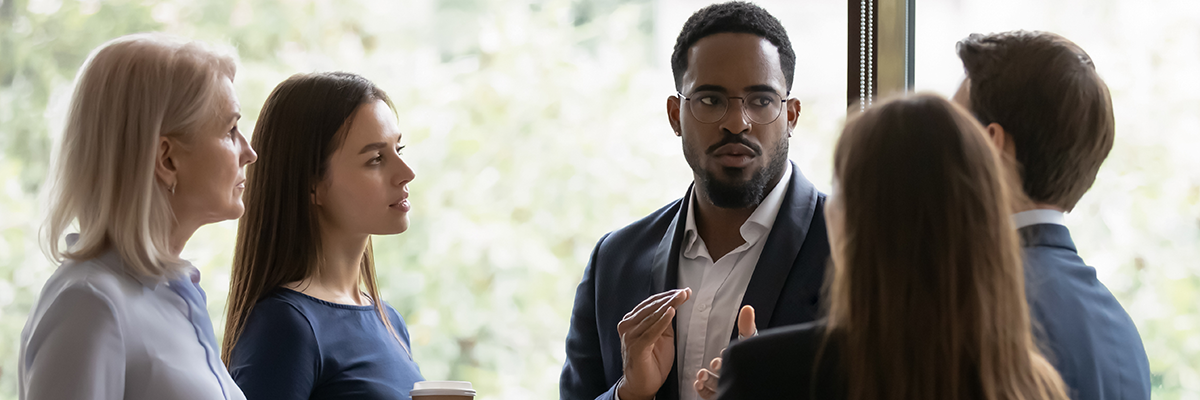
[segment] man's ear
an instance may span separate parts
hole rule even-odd
[[[991,123],[985,128],[992,144],[1000,151],[1008,157],[1015,159],[1015,146],[1011,137],[1001,125],[997,123]]]
[[[681,100],[678,96],[672,95],[667,98],[666,109],[669,122],[676,136],[681,136],[680,112]]]
[[[801,103],[798,99],[792,98],[787,100],[786,106],[787,110],[787,128],[788,136],[790,137],[798,121],[798,117],[800,116],[802,107]]]
[[[155,175],[159,181],[172,191],[178,182],[178,174],[176,162],[173,158],[179,147],[168,138],[160,136],[155,159]]]

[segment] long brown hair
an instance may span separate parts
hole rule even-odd
[[[962,108],[934,95],[918,95],[877,104],[848,123],[835,151],[835,172],[839,185],[833,207],[841,209],[840,220],[832,231],[834,264],[829,289],[828,342],[839,347],[841,364],[848,375],[848,399],[1066,399],[1063,381],[1034,345],[1024,290],[1023,268],[1009,206],[1010,178],[1002,171],[1000,157],[990,147],[979,124]]]
[[[228,312],[221,356],[228,365],[232,351],[255,304],[263,297],[284,284],[302,280],[315,274],[323,261],[319,219],[310,195],[313,188],[324,178],[329,159],[345,139],[349,121],[360,105],[373,101],[382,101],[395,110],[387,94],[362,76],[341,72],[296,74],[278,85],[269,96],[255,126],[251,145],[259,154],[259,161],[248,168],[244,195],[245,213],[239,222],[228,302]],[[361,280],[382,322],[407,353],[407,347],[400,340],[382,306],[376,280],[371,243],[369,238],[361,263]]]

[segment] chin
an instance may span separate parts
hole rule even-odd
[[[389,226],[385,228],[378,231],[377,235],[385,235],[398,234],[406,232],[409,227],[407,216],[400,221],[397,221]]]

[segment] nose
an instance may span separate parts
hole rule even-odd
[[[731,133],[736,134],[748,133],[752,127],[752,123],[745,111],[745,101],[743,98],[730,98],[725,114],[720,121],[720,128]],[[737,105],[734,105],[734,99],[738,100]]]
[[[393,165],[397,165],[397,170],[393,176],[393,184],[397,186],[402,186],[412,181],[415,177],[415,172],[402,157],[397,157],[399,162],[398,162]]]
[[[242,145],[242,158],[243,162],[240,164],[243,166],[253,163],[257,160],[257,154],[248,141],[243,135],[239,133],[239,139]]]

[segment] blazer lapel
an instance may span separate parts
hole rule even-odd
[[[678,285],[678,271],[680,248],[686,224],[685,220],[692,195],[692,188],[689,187],[675,216],[660,241],[652,258],[651,271],[651,294],[660,293],[667,290],[676,289]]]
[[[793,163],[793,171],[790,183],[771,231],[744,295],[742,305],[751,305],[755,310],[755,324],[761,329],[769,327],[779,295],[799,253],[808,232],[815,211],[818,195],[816,188],[805,178],[797,166]],[[732,336],[736,338],[738,330],[735,326]]]
[[[660,241],[652,259],[651,270],[651,295],[678,288],[678,269],[680,249],[684,231],[686,224],[685,220],[692,195],[692,187],[689,187],[682,201],[678,211]],[[665,383],[660,388],[656,398],[667,400],[674,400],[679,399],[678,386],[679,379],[678,372],[678,366],[674,363]],[[675,320],[672,320],[672,329],[676,331]]]

